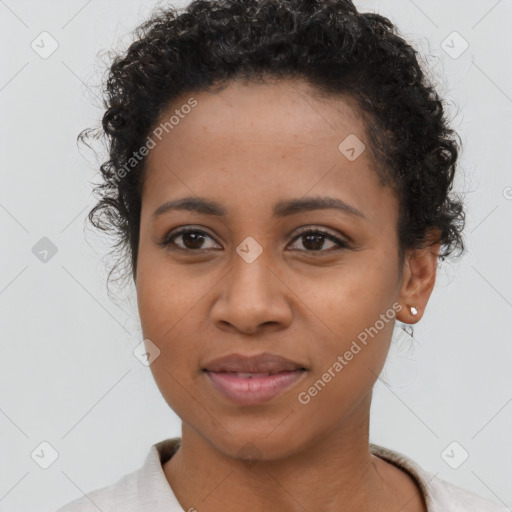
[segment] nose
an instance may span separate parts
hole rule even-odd
[[[237,255],[234,259],[233,267],[218,285],[218,294],[210,312],[212,321],[221,329],[227,331],[238,331],[247,334],[255,334],[265,329],[278,330],[283,329],[290,325],[292,317],[291,302],[290,298],[293,293],[278,275],[276,269],[271,267],[269,261],[262,254],[254,261],[249,263]]]

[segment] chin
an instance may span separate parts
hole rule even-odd
[[[245,421],[229,422],[222,422],[226,430],[221,427],[212,432],[206,432],[200,429],[196,430],[211,446],[224,455],[245,462],[250,465],[260,461],[275,461],[289,457],[301,451],[308,443],[308,432],[306,432],[297,425],[288,424],[284,426],[283,417],[278,420],[272,421],[256,421],[245,417]]]

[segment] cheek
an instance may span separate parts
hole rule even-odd
[[[200,307],[198,292],[193,293],[185,284],[182,277],[163,275],[158,268],[151,267],[151,272],[141,272],[137,285],[137,298],[140,318],[144,339],[148,339],[157,346],[160,352],[150,367],[154,380],[167,404],[181,417],[188,417],[192,403],[191,396],[195,396],[193,374],[198,365],[197,356],[201,337],[198,319],[194,314],[194,307]]]
[[[365,399],[369,400],[374,385],[385,363],[394,326],[394,310],[389,308],[381,308],[366,309],[362,312],[348,303],[345,309],[339,311],[338,320],[330,323],[335,334],[325,335],[314,351],[315,363],[310,377],[299,389],[296,398],[300,414],[314,422],[323,424],[323,428],[328,429],[344,421]]]
[[[308,331],[313,334],[312,338],[317,340],[310,351],[312,357],[314,372],[303,389],[311,400],[326,407],[328,403],[333,401],[349,408],[358,400],[370,391],[385,362],[394,328],[396,312],[392,305],[396,299],[394,280],[396,276],[390,271],[392,260],[383,266],[371,253],[358,256],[357,264],[341,267],[326,280],[303,281],[302,285],[304,292],[303,301],[315,315],[310,315]]]
[[[188,353],[193,355],[197,341],[201,337],[199,333],[200,323],[194,315],[194,308],[200,308],[200,294],[191,292],[177,279],[165,279],[159,272],[154,272],[154,276],[159,276],[141,280],[137,287],[137,297],[139,312],[144,339],[149,339],[160,348],[160,362],[165,362],[166,368],[170,368],[174,372],[176,368],[182,368]]]
[[[153,249],[141,244],[139,252],[138,267],[136,285],[138,309],[143,331],[145,337],[165,342],[164,335],[186,315],[197,301],[198,289],[190,286],[183,271],[175,265],[170,264],[169,260],[165,258],[165,252],[161,249]]]
[[[202,300],[206,300],[206,295],[212,286],[208,280],[192,279],[185,270],[170,264],[158,254],[151,256],[149,251],[141,255],[136,286],[138,308],[144,339],[148,339],[158,347],[160,354],[151,367],[159,388],[164,381],[168,387],[175,389],[177,384],[172,379],[177,379],[181,382],[194,371],[198,363],[197,358],[200,341],[205,337],[200,334],[204,319],[199,317],[202,306]]]

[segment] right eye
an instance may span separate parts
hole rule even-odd
[[[212,250],[212,247],[203,247],[203,244],[206,238],[214,239],[204,231],[192,228],[185,228],[173,233],[167,234],[160,243],[161,246],[184,251]],[[181,245],[176,243],[175,240],[179,240],[181,237]]]

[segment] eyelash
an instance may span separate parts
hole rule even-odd
[[[292,241],[292,243],[304,236],[313,234],[321,236],[337,244],[339,248],[333,248],[325,250],[296,250],[296,251],[309,253],[313,255],[323,255],[330,252],[351,248],[348,242],[320,229],[308,228],[299,233]],[[209,234],[201,230],[193,228],[184,228],[171,235],[167,234],[161,242],[158,244],[163,247],[167,247],[174,244],[174,239],[178,238],[179,236],[191,233],[198,233],[214,239]],[[213,251],[218,249],[189,249],[175,246],[172,250],[177,250],[187,252]]]

